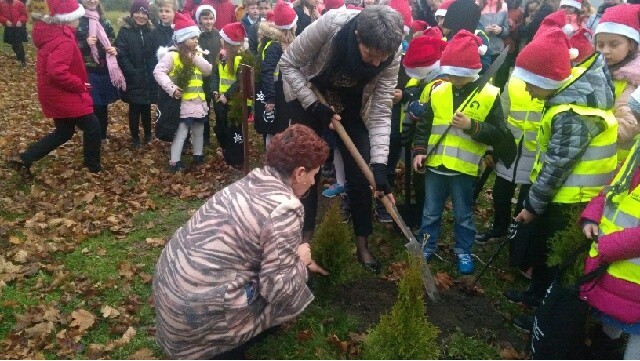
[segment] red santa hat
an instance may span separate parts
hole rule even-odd
[[[583,9],[582,8],[582,0],[561,0],[560,5],[560,7],[565,6],[570,6],[579,10]]]
[[[173,39],[174,43],[181,43],[191,38],[200,36],[201,32],[200,30],[190,16],[185,15],[181,13],[176,12],[173,23]]]
[[[47,0],[47,3],[49,11],[49,16],[44,18],[45,22],[50,22],[51,20],[59,22],[64,22],[66,23],[71,22],[80,18],[85,15],[85,10],[83,6],[79,4],[76,0]]]
[[[423,32],[423,35],[426,36],[439,39],[443,39],[444,37],[439,27],[435,26],[429,28]]]
[[[245,30],[241,23],[236,22],[225,25],[220,32],[220,34],[224,41],[232,45],[243,45],[244,41],[246,35]]]
[[[195,18],[198,24],[200,24],[200,16],[202,12],[202,11],[207,10],[211,11],[213,13],[214,19],[215,20],[217,16],[216,10],[210,5],[199,5],[195,13]]]
[[[424,21],[420,20],[413,20],[411,24],[411,30],[413,30],[415,32],[424,31],[428,29],[429,27],[428,23]]]
[[[274,22],[275,16],[275,12],[274,14],[273,10],[269,10],[267,13],[266,20],[267,22],[272,23]]]
[[[447,43],[441,39],[425,36],[415,37],[411,42],[403,59],[403,64],[405,68],[405,73],[412,78],[420,79],[433,78],[430,75],[439,73],[440,64],[439,60]]]
[[[572,49],[577,49],[578,55],[573,60],[574,63],[581,63],[594,53],[593,40],[593,35],[591,31],[587,28],[582,28],[571,37],[570,36],[569,42],[571,46],[570,53],[571,54]]]
[[[550,14],[544,18],[539,27],[534,37],[541,33],[553,28],[560,29],[569,37],[573,35],[574,31],[573,27],[571,25],[566,23],[566,14],[564,10],[559,10]]]
[[[325,8],[325,12],[330,10],[339,9],[346,9],[345,1],[343,0],[325,0],[324,2]]]
[[[569,40],[565,34],[559,29],[551,29],[538,35],[528,44],[523,48],[517,57],[512,76],[516,77],[526,82],[544,89],[553,90],[560,88],[571,76],[572,65],[569,52],[570,46]]]
[[[298,17],[295,11],[290,6],[283,2],[278,2],[274,8],[274,25],[279,29],[283,30],[287,30],[292,29],[296,25]]]
[[[596,37],[598,33],[609,33],[621,35],[631,39],[640,44],[639,28],[640,30],[640,23],[639,19],[640,15],[640,5],[632,4],[620,4],[606,9],[596,28],[595,33]]]
[[[434,16],[439,17],[444,17],[446,14],[449,7],[455,0],[447,0],[443,2],[442,2],[434,14]]]
[[[467,30],[461,29],[450,41],[444,51],[440,60],[442,71],[443,74],[467,77],[477,77],[482,68],[480,56],[487,52],[487,46],[482,44],[482,39]]]
[[[413,20],[410,6],[409,5],[408,0],[390,0],[388,6],[400,13],[403,19],[404,25],[404,31],[407,35],[410,31],[411,24]]]

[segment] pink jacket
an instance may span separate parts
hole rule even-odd
[[[11,21],[13,27],[15,27],[18,20],[21,24],[21,26],[26,26],[27,20],[27,12],[26,7],[22,1],[18,0],[12,0],[8,2],[4,0],[0,0],[0,22],[3,26],[7,26],[7,21]]]
[[[622,322],[630,324],[640,322],[640,284],[631,282],[614,277],[607,273],[594,283],[585,284],[581,288],[580,297],[593,307],[604,313],[613,317]],[[598,238],[598,257],[587,257],[585,265],[585,273],[594,270],[603,262],[611,263],[616,261],[640,257],[640,226],[626,229]],[[588,221],[599,223],[602,216],[605,203],[605,198],[603,192],[590,201],[581,215],[581,222]],[[640,183],[640,167],[634,173],[630,190],[635,189]]]
[[[153,72],[154,77],[161,88],[170,95],[172,95],[178,87],[173,83],[168,74],[173,70],[173,52],[169,51],[162,59],[160,59]],[[209,108],[205,100],[197,99],[192,100],[182,100],[180,108],[180,118],[201,118],[207,116]],[[205,77],[212,73],[212,65],[200,55],[196,55],[194,59],[195,66],[198,67]],[[203,90],[207,92],[208,88]]]
[[[627,80],[627,87],[616,100],[615,105],[615,115],[619,123],[618,132],[618,143],[628,149],[633,143],[633,139],[640,131],[640,127],[637,120],[634,116],[628,104],[629,97],[640,84],[640,52],[637,57],[625,65],[614,71],[612,75],[615,80]]]

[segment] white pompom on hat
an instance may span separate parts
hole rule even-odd
[[[200,16],[202,12],[202,11],[207,10],[211,11],[213,13],[214,19],[214,20],[217,19],[217,14],[215,9],[210,5],[199,5],[195,13],[195,18],[197,23],[200,24]]]
[[[640,5],[634,4],[620,4],[606,9],[595,31],[595,35],[602,33],[609,33],[621,35],[631,39],[640,44],[640,38],[639,34],[640,26]]]
[[[531,42],[524,47],[519,54],[516,59],[515,67],[512,73],[513,76],[538,87],[549,90],[554,90],[560,88],[566,81],[570,79],[572,67],[570,53],[569,49],[571,48],[568,37],[559,29],[555,28],[551,28],[544,32],[536,35]]]

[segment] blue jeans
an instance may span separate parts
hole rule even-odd
[[[473,216],[474,188],[475,177],[464,174],[449,176],[436,173],[428,169],[425,175],[425,199],[421,227],[418,233],[418,241],[422,242],[426,233],[429,237],[424,250],[431,253],[435,253],[437,249],[437,243],[440,233],[442,215],[447,198],[451,195],[455,220],[454,230],[455,234],[455,246],[454,250],[455,254],[471,253],[471,248],[475,240],[476,231],[472,216]]]

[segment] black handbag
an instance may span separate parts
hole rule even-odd
[[[567,269],[573,264],[578,256],[589,249],[590,244],[579,249],[570,256],[561,267],[538,308],[535,311],[530,347],[532,359],[544,360],[551,359],[584,359],[587,348],[585,343],[586,335],[586,325],[589,308],[588,304],[579,298],[579,289],[580,285],[596,280],[606,272],[608,264],[603,264],[594,270],[580,277],[575,284],[566,286],[562,281]]]
[[[155,126],[155,134],[158,139],[168,142],[172,142],[180,122],[180,107],[181,99],[177,99],[167,94],[164,90],[160,89],[158,93],[158,101],[157,110],[158,114]]]

